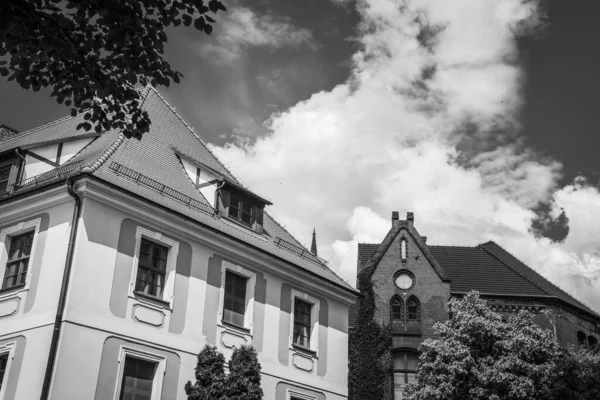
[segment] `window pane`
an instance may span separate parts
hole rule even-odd
[[[131,357],[126,357],[123,372],[122,383],[121,387],[120,400],[130,399],[133,400],[151,400],[153,382],[156,369],[156,363],[151,362]]]
[[[403,394],[404,388],[406,381],[405,373],[395,373],[393,374],[394,396],[394,400],[404,399],[405,398]]]
[[[301,300],[295,297],[294,302],[294,326],[293,343],[306,347],[310,347],[311,319],[311,312],[312,304]]]
[[[0,169],[0,193],[2,193],[6,191],[8,186],[8,182],[12,165],[8,165],[1,168]]]
[[[240,326],[244,326],[244,319],[246,304],[246,288],[248,279],[226,270],[224,296],[224,301],[223,320]]]
[[[1,390],[3,382],[7,364],[8,360],[8,354],[2,354],[4,355],[0,355],[0,390]]]
[[[416,371],[419,360],[419,355],[416,353],[411,352],[407,352],[406,354],[407,364],[406,369],[410,371]]]

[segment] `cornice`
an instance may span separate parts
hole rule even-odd
[[[22,219],[24,215],[29,215],[45,211],[53,206],[65,203],[70,202],[71,198],[68,194],[65,188],[62,185],[58,187],[50,187],[45,190],[31,194],[21,198],[17,201],[7,202],[0,203],[0,213],[2,216],[2,222],[9,222],[12,220]]]
[[[122,211],[142,220],[150,225],[154,225],[177,236],[189,239],[208,246],[221,253],[228,258],[246,266],[268,272],[300,286],[308,286],[312,292],[317,292],[326,297],[333,298],[346,304],[355,303],[356,296],[350,292],[334,285],[292,263],[230,236],[223,232],[180,214],[154,205],[146,200],[138,199],[97,179],[86,177],[75,182],[75,190],[84,200],[85,210],[85,199],[92,199]]]

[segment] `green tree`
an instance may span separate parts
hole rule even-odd
[[[261,400],[263,397],[263,392],[261,388],[261,367],[258,361],[256,350],[251,346],[242,346],[235,348],[229,363],[229,367],[230,373],[227,378],[227,398],[231,400]]]
[[[542,328],[535,324],[528,313],[522,312],[510,317],[507,322],[503,322],[500,315],[490,310],[485,301],[480,298],[478,292],[472,292],[461,299],[451,299],[450,306],[453,317],[445,323],[437,323],[434,328],[439,338],[434,340],[428,338],[420,347],[420,361],[417,371],[416,381],[407,386],[407,394],[414,400],[457,400],[484,399],[497,400],[502,399],[513,400],[554,399],[555,382],[560,373],[561,369],[557,362],[566,351],[560,348],[552,332]]]
[[[195,371],[196,383],[187,382],[184,389],[189,400],[262,400],[263,392],[260,386],[261,380],[261,367],[255,349],[251,346],[245,346],[236,347],[228,364],[230,373],[226,375],[224,371],[225,358],[215,347],[206,345],[198,356]]]
[[[224,371],[225,359],[223,355],[218,351],[216,347],[206,345],[197,356],[197,364],[195,368],[195,375],[196,381],[193,385],[189,380],[184,387],[189,400],[217,400],[224,399],[225,391],[226,379]]]
[[[164,45],[168,39],[164,29],[171,26],[192,25],[198,30],[207,34],[212,32],[214,20],[207,14],[226,9],[220,0],[12,0],[0,2],[0,75],[17,82],[22,88],[36,91],[49,86],[58,103],[71,107],[71,115],[85,112],[85,121],[77,127],[89,130],[94,128],[96,132],[112,129],[121,129],[126,136],[139,138],[149,130],[150,120],[147,112],[142,109],[142,98],[136,87],[147,84],[169,86],[171,82],[179,83],[182,74],[172,69],[164,57]]]

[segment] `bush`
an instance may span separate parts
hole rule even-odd
[[[189,400],[262,400],[263,392],[260,386],[261,378],[261,368],[255,349],[251,346],[242,346],[234,349],[229,365],[229,375],[225,375],[224,367],[225,358],[215,347],[206,345],[203,350],[199,353],[195,370],[196,383],[188,381],[184,388]]]

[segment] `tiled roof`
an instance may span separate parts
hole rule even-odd
[[[356,293],[355,289],[324,264],[298,255],[275,244],[274,240],[278,237],[296,246],[306,248],[266,212],[263,219],[264,235],[260,235],[217,216],[210,215],[195,208],[191,208],[170,196],[166,196],[146,185],[140,184],[122,174],[118,174],[111,166],[116,163],[165,185],[183,196],[208,204],[186,173],[176,153],[179,152],[189,158],[205,165],[218,172],[230,181],[242,186],[241,182],[222,164],[192,130],[156,91],[151,89],[145,99],[144,106],[152,118],[150,130],[141,140],[125,139],[116,132],[107,132],[95,140],[72,159],[69,163],[78,161],[84,164],[83,171],[91,173],[98,178],[173,211],[186,216],[211,229],[222,233],[234,240],[243,242],[295,265],[349,291]],[[17,147],[58,138],[68,139],[80,133],[75,128],[80,121],[80,117],[63,119],[23,134],[14,139],[0,143],[0,152]]]
[[[445,246],[428,246],[440,264],[451,278],[451,291],[460,293],[475,290],[485,294],[496,295],[530,296],[543,298],[545,297],[554,296],[579,309],[591,313],[596,317],[600,316],[586,306],[569,295],[562,291],[493,242],[489,242],[475,247]]]
[[[377,250],[380,245],[379,244],[359,243],[358,246],[358,265],[360,269],[373,255]]]
[[[549,281],[519,260],[507,251],[494,242],[490,241],[479,246],[503,262],[511,268],[541,288],[548,293],[559,298],[565,302],[585,310],[598,316],[598,314],[587,306]]]
[[[85,130],[77,130],[75,129],[78,124],[84,121],[83,114],[73,117],[67,117],[28,131],[20,133],[18,135],[10,137],[5,140],[0,140],[0,153],[16,148],[20,148],[25,149],[30,147],[35,144],[54,142],[73,138],[94,136]]]

